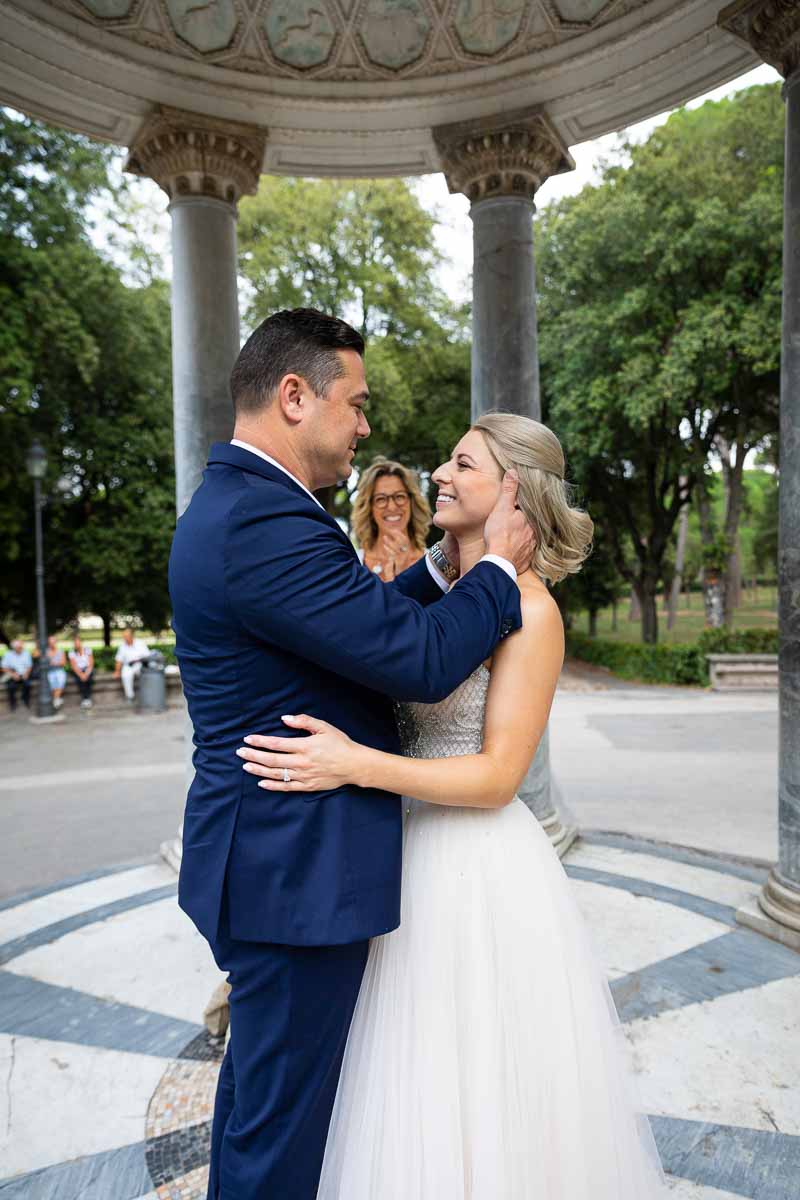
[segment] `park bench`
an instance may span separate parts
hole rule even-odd
[[[710,654],[706,656],[709,666],[711,688],[716,691],[767,691],[776,690],[778,685],[778,656],[774,654],[741,653],[737,654]]]
[[[93,707],[90,712],[103,714],[126,711],[136,711],[136,705],[129,705],[125,699],[120,680],[114,678],[113,672],[96,670],[94,675],[93,700]],[[179,668],[175,665],[166,667],[166,700],[168,708],[179,707],[182,702],[182,689]],[[62,713],[80,712],[80,696],[76,679],[72,673],[68,671],[68,681],[64,692]],[[31,710],[35,715],[36,707],[36,692],[37,684],[34,680],[32,687],[31,702]],[[0,711],[7,715],[8,707],[0,702]]]

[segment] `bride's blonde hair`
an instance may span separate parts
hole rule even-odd
[[[570,485],[564,480],[565,462],[561,445],[553,432],[538,421],[516,414],[496,412],[482,415],[471,427],[483,435],[489,450],[502,471],[515,468],[519,476],[518,504],[534,531],[536,544],[531,564],[534,573],[552,583],[578,572],[591,549],[594,524],[588,514],[572,504]]]

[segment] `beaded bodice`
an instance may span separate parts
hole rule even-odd
[[[445,699],[434,704],[418,703],[396,703],[395,708],[403,754],[409,757],[424,758],[439,758],[479,753],[482,745],[485,711],[490,675],[488,668],[482,665]]]

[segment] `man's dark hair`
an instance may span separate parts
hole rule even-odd
[[[235,414],[253,413],[269,405],[282,378],[290,373],[303,377],[317,395],[324,395],[330,385],[345,372],[337,352],[343,350],[354,350],[363,357],[364,339],[358,332],[342,320],[313,309],[299,308],[292,310],[282,310],[265,319],[251,335],[241,350],[232,371],[230,384]]]

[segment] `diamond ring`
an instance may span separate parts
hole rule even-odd
[[[287,784],[291,781],[290,772],[288,768],[283,768],[283,782]]]

